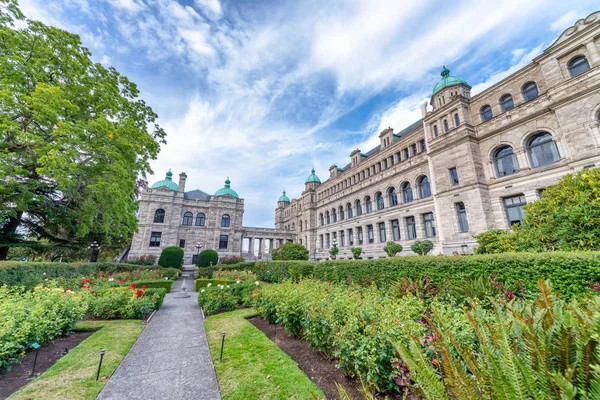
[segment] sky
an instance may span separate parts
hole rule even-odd
[[[307,0],[19,0],[23,12],[29,17],[78,34],[96,62],[113,67],[138,85],[143,99],[159,114],[159,123],[167,132],[167,143],[151,166],[155,174],[146,177],[150,184],[162,179],[170,168],[177,182],[179,172],[187,172],[186,190],[200,189],[210,194],[221,188],[226,177],[245,202],[244,226],[273,227],[277,199],[285,189],[289,197],[299,198],[312,166],[324,182],[333,163],[343,168],[350,160],[349,154],[356,148],[367,151],[379,144],[378,133],[389,126],[398,132],[421,118],[420,105],[429,98],[443,65],[470,84],[474,95],[523,67],[550,45],[566,28],[600,8],[595,1],[581,0],[570,2],[562,0],[445,1],[357,0],[347,1]]]

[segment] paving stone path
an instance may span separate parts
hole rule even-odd
[[[157,399],[191,399],[214,400],[221,399],[220,393],[204,329],[201,313],[197,303],[197,294],[194,290],[192,279],[186,279],[187,290],[191,296],[187,298],[176,298],[176,294],[181,292],[182,279],[180,278],[171,292],[167,294],[160,310],[156,312],[129,352],[96,399],[140,400]]]

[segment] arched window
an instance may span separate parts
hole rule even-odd
[[[568,67],[571,77],[577,76],[590,69],[590,65],[586,57],[582,55],[574,57],[568,64]]]
[[[325,214],[325,220],[326,224],[330,224],[331,223],[330,216],[330,215],[329,211],[326,211]]]
[[[365,206],[366,212],[367,214],[372,212],[372,204],[370,196],[367,196],[365,199]]]
[[[230,216],[226,214],[222,216],[221,227],[230,227]]]
[[[351,203],[347,203],[346,210],[348,220],[349,218],[350,220],[353,216],[353,211]]]
[[[155,211],[153,223],[164,223],[165,213],[164,209],[158,209]]]
[[[500,100],[502,111],[505,112],[513,108],[514,108],[514,102],[512,97],[510,94],[506,94]]]
[[[379,193],[376,193],[376,202],[377,210],[383,210],[384,208],[384,200],[381,192],[377,192]]]
[[[480,110],[480,115],[483,122],[490,120],[493,116],[492,110],[491,106],[487,105],[484,105]]]
[[[405,182],[402,186],[403,203],[409,203],[413,201],[413,195],[412,188],[409,182]]]
[[[513,174],[519,172],[519,168],[518,161],[515,155],[511,146],[502,146],[495,152],[494,157],[494,163],[496,170],[497,176],[501,177]]]
[[[393,187],[388,190],[389,206],[392,207],[398,205],[397,193]]]
[[[324,218],[323,213],[320,213],[319,217],[320,221],[320,225],[323,226],[324,224]]]
[[[534,168],[551,164],[560,161],[560,156],[556,144],[552,139],[552,135],[547,132],[543,132],[536,135],[529,140],[528,149],[531,165]]]
[[[531,100],[538,96],[538,88],[536,83],[534,82],[529,82],[524,85],[522,90],[523,94],[524,100],[527,101]]]
[[[460,124],[460,118],[458,113],[456,113],[455,115],[454,113],[455,125],[458,127]]]
[[[293,232],[295,229],[295,223],[292,223],[291,228]]]
[[[344,210],[343,206],[340,206],[339,209],[338,213],[339,215],[339,220],[342,221],[344,220]]]
[[[434,136],[437,137],[438,137],[439,134],[438,130],[437,125],[434,125],[433,128],[434,132]]]
[[[429,180],[427,176],[423,176],[419,178],[418,182],[418,186],[419,198],[423,199],[431,196],[431,191],[430,184]]]
[[[205,214],[203,213],[198,213],[196,217],[196,221],[195,225],[198,226],[205,226]]]
[[[356,216],[361,216],[362,214],[362,205],[360,200],[356,200],[355,205],[356,212]]]
[[[332,214],[331,212],[332,218],[332,222],[335,223],[337,222],[337,214],[335,209],[332,209]]]
[[[444,119],[443,122],[444,127],[444,131],[447,132],[449,131],[449,125],[447,119]]]
[[[191,212],[188,212],[184,213],[182,224],[185,225],[192,225],[193,218],[193,214]]]

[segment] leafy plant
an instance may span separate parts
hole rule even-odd
[[[339,247],[336,246],[329,249],[329,254],[332,256],[336,256],[339,252]]]
[[[433,243],[429,240],[416,240],[411,246],[411,250],[415,253],[422,256],[426,255],[434,248]]]
[[[307,249],[300,243],[287,242],[271,253],[273,260],[309,260],[309,253]]]
[[[157,264],[165,268],[182,268],[183,265],[184,251],[181,247],[175,246],[171,246],[163,249]]]
[[[350,249],[350,250],[352,254],[354,259],[359,259],[361,255],[362,251],[362,248],[358,247],[354,247]]]
[[[496,254],[516,251],[516,238],[517,234],[513,230],[509,231],[501,229],[495,229],[490,231],[484,232],[474,236],[478,243],[478,247],[474,250],[478,254]]]
[[[389,257],[394,257],[396,254],[401,252],[403,248],[401,244],[392,241],[388,241],[384,247],[382,248]]]
[[[216,265],[219,259],[218,253],[214,250],[208,249],[201,251],[198,257],[198,267],[207,267]]]

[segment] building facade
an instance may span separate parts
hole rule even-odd
[[[406,254],[415,240],[430,239],[435,245],[433,254],[471,253],[476,245],[473,235],[493,229],[507,229],[524,218],[523,206],[540,198],[545,187],[556,184],[563,175],[600,165],[600,12],[595,12],[563,32],[558,39],[528,65],[480,93],[472,96],[471,87],[444,67],[441,80],[435,85],[429,104],[422,105],[422,119],[397,133],[390,127],[379,134],[380,145],[366,152],[356,149],[350,155],[350,163],[342,167],[331,165],[328,179],[323,182],[312,172],[299,199],[289,199],[285,194],[279,199],[275,220],[277,230],[293,233],[294,240],[306,246],[314,259],[328,259],[328,249],[335,244],[341,249],[337,257],[350,258],[350,247],[362,247],[364,258],[384,257],[383,247],[386,241],[400,242]]]
[[[148,256],[158,257],[165,247],[178,246],[184,249],[184,264],[197,264],[197,254],[202,250],[207,249],[216,250],[220,256],[242,256],[247,259],[269,258],[270,250],[294,239],[290,231],[280,231],[270,228],[243,227],[244,200],[231,188],[231,182],[227,179],[223,188],[216,191],[214,196],[200,190],[185,191],[186,173],[180,173],[178,185],[172,179],[172,173],[168,171],[164,180],[155,183],[141,195],[138,216],[138,230],[134,235],[128,258],[133,259]]]

